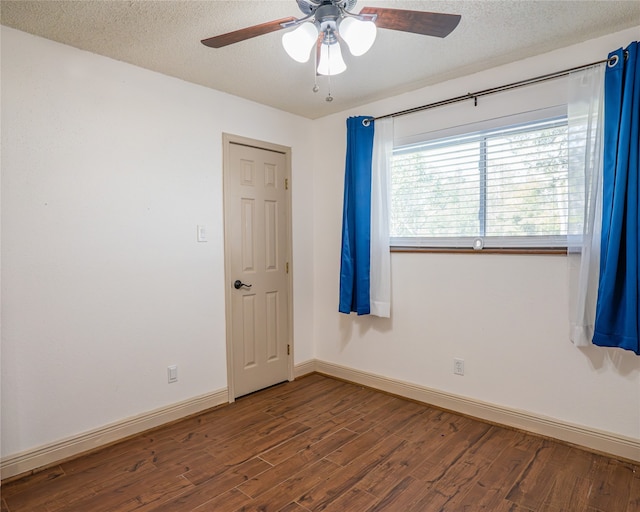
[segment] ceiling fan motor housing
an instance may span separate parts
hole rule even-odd
[[[319,33],[324,34],[323,41],[326,44],[332,44],[337,41],[336,32],[337,34],[338,21],[341,16],[340,8],[335,5],[328,3],[329,4],[322,5],[316,10],[315,17],[315,22]]]
[[[319,7],[326,5],[330,5],[338,7],[343,9],[347,11],[351,11],[355,6],[358,0],[296,0],[299,7],[302,12],[306,15],[310,15],[314,13]]]

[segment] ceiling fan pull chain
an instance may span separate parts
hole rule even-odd
[[[315,94],[319,91],[319,87],[317,81],[318,74],[317,71],[318,61],[317,63],[318,58],[317,51],[313,51],[314,57],[314,64],[313,68],[314,76],[314,85],[312,89]]]
[[[328,85],[328,94],[326,98],[325,99],[326,102],[330,102],[333,101],[333,97],[331,93],[331,75],[327,75]]]
[[[331,94],[331,70],[330,66],[331,60],[329,59],[327,76],[328,86],[328,94],[325,99],[326,102],[330,102],[334,100]],[[329,46],[328,45],[328,49],[329,53],[331,51],[331,47]]]

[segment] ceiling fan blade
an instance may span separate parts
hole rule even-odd
[[[382,8],[364,7],[359,14],[378,14],[375,23],[378,28],[382,28],[438,37],[444,38],[454,30],[460,21],[461,16],[449,14],[386,8]]]
[[[248,39],[276,31],[282,29],[281,23],[291,22],[297,20],[293,16],[264,23],[241,29],[202,40],[201,42],[206,46],[214,48],[219,48]]]

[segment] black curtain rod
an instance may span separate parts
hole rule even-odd
[[[429,109],[472,99],[474,100],[474,105],[477,105],[477,98],[488,95],[536,83],[561,77],[576,71],[614,60],[617,60],[617,55],[610,59],[606,59],[568,69],[512,83],[505,85],[487,89],[473,93],[470,93],[452,98],[408,109],[397,112],[362,120],[365,126],[369,125],[371,121],[392,117],[397,117]]]

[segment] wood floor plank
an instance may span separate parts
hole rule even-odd
[[[341,399],[331,404],[328,410],[333,414],[339,414],[344,411],[349,410],[356,405],[366,400],[367,396],[372,392],[370,390],[354,385],[349,385],[350,388]]]
[[[626,512],[640,512],[640,467],[636,467],[633,471],[633,478],[630,487],[629,498],[629,502],[627,507]]]
[[[430,508],[434,510],[459,510],[459,504],[472,489],[476,481],[491,465],[496,456],[499,456],[506,447],[504,433],[496,427],[491,427],[479,440],[463,453],[460,459],[445,470],[437,480],[423,480],[428,491],[416,504],[412,510],[419,511]]]
[[[331,461],[343,466],[347,465],[363,453],[382,440],[389,436],[389,431],[385,428],[378,426],[354,438],[329,454],[326,458]]]
[[[275,399],[281,400],[289,396],[305,392],[305,388],[309,388],[314,392],[317,386],[330,386],[337,383],[327,383],[325,378],[319,375],[309,375],[304,378],[289,382],[284,382],[259,391],[260,392],[252,393],[237,398],[233,403],[239,407],[254,408],[257,403],[261,406]]]
[[[398,483],[375,505],[369,508],[366,512],[380,512],[403,511],[411,510],[415,504],[424,494],[425,490],[424,483],[410,476],[407,476]],[[437,510],[435,509],[425,509],[428,510]]]
[[[228,471],[232,467],[227,465],[225,460],[216,457],[205,451],[199,457],[191,459],[184,465],[186,470],[181,474],[193,484],[197,486]]]
[[[124,441],[125,448],[121,448],[117,446],[111,446],[99,451],[88,454],[88,455],[67,461],[61,464],[62,469],[67,477],[78,474],[93,474],[98,473],[107,467],[112,471],[116,471],[140,464],[140,460],[152,460],[152,450],[151,445],[155,445],[158,441],[151,438],[140,438],[136,444],[133,440]]]
[[[546,440],[540,437],[529,435],[524,432],[516,432],[516,439],[514,443],[514,448],[521,449],[533,453],[547,442]]]
[[[143,496],[135,498],[125,505],[125,507],[129,506],[130,508],[115,509],[119,512],[148,512],[169,501],[180,495],[192,487],[189,485],[184,485],[182,488],[180,485],[176,485],[170,492],[165,492],[161,495],[155,495],[147,494]],[[186,480],[184,477],[178,477],[179,479]]]
[[[194,509],[189,509],[195,512],[233,512],[240,506],[247,501],[247,496],[240,491],[234,488],[207,501]]]
[[[491,511],[496,512],[536,512],[535,510],[521,506],[507,500],[503,500]],[[587,512],[589,511],[578,510],[574,510],[570,509],[565,512]]]
[[[0,492],[3,498],[5,498],[19,493],[26,489],[39,486],[46,482],[54,480],[65,475],[64,470],[58,465],[55,466],[25,477],[2,485]]]
[[[310,429],[310,427],[298,422],[289,422],[272,431],[265,433],[259,433],[250,437],[248,440],[239,440],[239,442],[229,442],[220,447],[214,446],[207,450],[216,457],[225,460],[227,465],[236,465],[251,459],[257,453],[272,449],[291,438],[296,436]]]
[[[245,482],[238,486],[239,489],[250,497],[254,498],[260,495],[285,481],[290,477],[297,474],[309,465],[320,460],[320,456],[309,449],[297,453],[293,456],[280,464],[271,467],[259,475]]]
[[[480,475],[468,492],[455,503],[451,503],[445,510],[465,512],[491,512],[497,509],[505,499],[508,492],[520,476],[532,458],[534,454],[513,446],[507,446],[495,459],[484,474]]]
[[[145,451],[152,457],[153,464],[157,467],[162,467],[180,465],[184,464],[183,460],[187,460],[201,453],[201,450],[195,450],[190,447],[186,447],[173,438],[159,438],[157,442],[151,446],[147,446]]]
[[[361,489],[356,486],[344,493],[337,499],[328,505],[322,510],[326,512],[364,511],[368,509],[378,501],[378,498]]]
[[[300,408],[313,407],[319,407],[326,400],[327,396],[332,396],[334,400],[338,393],[342,395],[345,393],[349,394],[351,389],[349,384],[335,381],[326,381],[315,386],[312,393],[290,395],[285,397],[281,397],[278,401],[271,404],[264,411],[273,416],[285,416],[293,411]]]
[[[429,453],[426,462],[431,461],[435,463],[441,462],[441,454],[448,451],[446,447],[447,444],[465,440],[470,443],[469,434],[472,438],[475,434],[483,435],[489,426],[485,424],[480,425],[476,422],[467,418],[455,415],[446,412],[422,417],[418,417],[418,421],[426,421],[430,424],[424,428],[419,425],[412,422],[416,419],[408,421],[408,429],[401,429],[395,434],[407,440],[429,440],[432,444],[433,449]],[[435,452],[438,448],[440,452]]]
[[[241,398],[232,403],[147,432],[38,473],[1,485],[0,512],[336,512],[640,512],[640,465],[620,461],[532,435],[495,426],[315,373],[290,383],[284,383]]]
[[[87,456],[90,462],[86,464],[74,464],[73,461],[63,465],[66,475],[29,488],[20,493],[7,498],[7,504],[12,512],[39,510],[53,510],[62,509],[79,500],[86,499],[96,494],[94,487],[107,478],[111,480],[129,481],[142,474],[146,474],[155,470],[152,460],[152,455],[136,449],[132,454],[124,454],[120,457],[109,457],[104,464],[100,465],[94,454]],[[84,467],[84,471],[79,471],[76,467]]]
[[[5,499],[7,506],[11,512],[29,512],[38,511],[47,512],[60,510],[75,502],[94,495],[94,491],[89,487],[79,487],[73,484],[69,485],[68,480],[64,479],[55,480],[55,485],[51,486],[46,485],[34,487],[9,497]]]
[[[288,414],[284,417],[309,425],[314,426],[318,425],[321,421],[330,421],[341,425],[348,424],[361,416],[357,414],[354,415],[351,410],[345,410],[338,413],[331,411],[330,402],[326,401],[316,409],[315,406],[301,407],[295,413],[290,416]]]
[[[588,506],[588,500],[591,493],[592,482],[588,477],[593,465],[593,455],[570,447],[568,456],[563,460],[554,460],[553,465],[554,478],[551,490],[543,502],[542,507],[550,512],[561,512],[572,507],[578,510],[585,510]]]
[[[399,410],[404,406],[405,401],[395,397],[394,400],[390,402],[384,407],[379,407],[366,414],[361,418],[356,419],[353,424],[348,425],[347,428],[359,432],[365,432],[373,428],[380,423]]]
[[[153,509],[158,505],[175,497],[194,487],[188,480],[181,476],[168,476],[159,472],[157,474],[151,473],[143,478],[129,481],[123,485],[112,486],[106,485],[96,491],[91,497],[73,502],[68,508],[68,512],[75,511],[108,512],[115,510],[121,512],[142,512]],[[66,511],[63,507],[59,512]]]
[[[408,442],[401,446],[382,464],[376,467],[365,476],[359,484],[366,491],[380,498],[384,497],[389,493],[391,489],[407,476],[416,468],[424,462],[425,454],[431,449],[428,440],[423,440],[416,442]]]
[[[424,482],[432,483],[438,480],[454,465],[461,459],[466,451],[487,434],[491,427],[490,425],[477,422],[461,421],[457,427],[452,422],[444,428],[452,430],[451,434],[444,434],[435,429],[430,435],[440,435],[438,443],[425,455],[424,463],[412,472],[412,476]]]
[[[281,463],[270,468],[256,477],[249,480],[240,485],[239,489],[253,498],[257,497],[285,481],[292,476],[318,461],[338,448],[351,440],[357,434],[345,429],[343,429],[322,441],[296,453],[291,457]]]
[[[555,475],[552,469],[558,466],[553,464],[554,449],[560,445],[545,440],[535,452],[533,457],[519,479],[506,496],[507,500],[521,506],[535,510],[540,509],[550,492],[555,480]]]
[[[351,431],[345,431],[343,426],[349,422],[350,418],[344,413],[334,417],[322,416],[318,417],[318,425],[283,443],[261,454],[262,458],[271,464],[275,465],[280,463],[292,456],[299,451],[305,449],[322,442],[340,432],[340,440],[344,435],[350,439],[355,437],[356,433]],[[328,442],[330,443],[335,442],[336,438]]]
[[[347,465],[332,474],[323,482],[296,500],[301,505],[313,511],[323,510],[340,496],[354,487],[372,470],[391,456],[391,454],[406,442],[406,441],[391,435],[385,437],[368,450],[361,453],[354,453],[354,459]]]
[[[420,421],[422,416],[425,412],[424,406],[411,402],[404,402],[403,406],[397,409],[393,414],[389,415],[379,423],[394,433],[407,423],[413,420],[417,420]]]
[[[628,507],[631,485],[634,475],[632,466],[628,464],[617,461],[601,458],[598,465],[603,469],[595,479],[589,499],[588,506],[596,510],[603,512],[610,510],[621,511]]]
[[[408,421],[406,426],[397,430],[394,434],[410,442],[428,443],[430,451],[441,445],[446,438],[447,423],[441,421],[442,415],[451,416],[447,413],[433,415],[429,410],[425,414],[415,417]]]
[[[309,466],[297,474],[289,478],[284,482],[237,509],[237,512],[275,512],[279,511],[284,507],[293,502],[332,476],[341,467],[336,464],[324,459],[322,459],[314,464]],[[305,506],[304,510],[308,510]]]
[[[384,410],[392,404],[397,402],[402,399],[384,393],[372,392],[363,400],[353,406],[352,411],[359,414],[364,415],[370,414],[377,410],[383,409]]]
[[[339,431],[309,446],[309,449],[323,458],[327,458],[332,454],[340,447],[350,443],[357,435],[357,434],[347,429],[340,429]]]
[[[195,428],[174,432],[173,438],[187,448],[199,450],[214,443],[221,444],[228,442],[246,432],[252,432],[256,429],[265,427],[269,425],[282,425],[287,420],[280,418],[275,418],[262,411],[240,411],[229,405],[229,411],[225,411],[224,421],[220,421],[215,417],[205,423],[200,424]]]
[[[574,510],[578,511],[587,510],[589,497],[592,491],[592,482],[586,478],[577,476],[573,478],[567,476],[556,479],[551,491],[541,508],[547,512],[563,512],[567,510]]]
[[[216,421],[216,418],[224,414],[230,414],[229,405],[221,405],[210,410],[202,412],[201,414],[177,421],[171,423],[165,426],[159,427],[138,437],[143,438],[157,439],[165,438],[173,438],[178,439],[190,432],[198,430],[201,426],[206,425]],[[131,444],[135,445],[138,438],[134,438],[129,440]],[[224,408],[224,413],[219,412]]]
[[[298,504],[294,502],[293,502],[281,509],[279,512],[307,512],[308,509],[306,509]]]
[[[190,511],[223,495],[245,481],[265,471],[272,466],[258,458],[254,458],[238,466],[230,468],[226,471],[200,484],[171,500],[150,508],[149,511]],[[247,501],[248,497],[239,491],[237,491],[233,494],[234,500],[241,496]],[[212,507],[211,510],[218,510]]]
[[[209,453],[205,451],[184,450],[177,453],[172,453],[173,459],[168,455],[162,457],[154,463],[158,469],[180,475],[186,477],[192,484],[196,485],[226,470],[227,466],[224,462]]]
[[[423,413],[414,417],[409,419],[395,431],[395,434],[404,439],[411,441],[418,441],[422,439],[428,431],[437,430],[440,425],[440,421],[443,415],[448,414],[446,413],[426,406]]]

